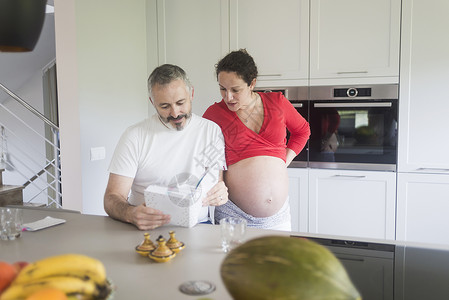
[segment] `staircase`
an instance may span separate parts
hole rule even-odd
[[[23,191],[23,186],[10,185],[3,185],[2,175],[4,170],[5,170],[1,165],[0,168],[0,207],[2,206],[13,205],[23,205],[23,196],[22,189]]]
[[[59,138],[59,128],[55,123],[30,105],[10,90],[0,83],[0,91],[2,90],[10,97],[9,101],[0,102],[0,207],[10,205],[43,206],[58,208],[62,208],[62,193]],[[48,110],[55,111],[57,106],[53,104]],[[57,115],[53,117],[57,122]]]

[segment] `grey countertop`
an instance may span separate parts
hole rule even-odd
[[[220,230],[219,226],[213,225],[199,224],[192,228],[170,227],[162,227],[155,230],[148,231],[153,241],[161,234],[168,240],[170,230],[175,230],[176,238],[186,244],[186,248],[170,261],[165,263],[157,263],[136,253],[134,248],[144,240],[143,231],[139,231],[135,226],[117,221],[105,216],[98,216],[61,212],[52,210],[24,209],[24,223],[35,221],[48,216],[65,219],[67,223],[33,232],[23,232],[21,237],[12,241],[0,241],[0,260],[9,262],[22,261],[31,262],[48,256],[69,253],[76,253],[88,255],[101,260],[106,267],[107,275],[116,287],[114,299],[198,299],[202,296],[190,296],[179,292],[179,285],[189,280],[207,280],[216,285],[216,290],[212,293],[202,297],[208,297],[214,299],[231,299],[221,280],[219,270],[220,265],[225,256],[221,249]],[[248,229],[246,237],[250,238],[270,234],[288,234],[283,232]]]
[[[164,227],[149,231],[154,242],[160,234],[169,239],[169,230],[175,230],[177,240],[184,242],[187,247],[168,263],[157,263],[136,253],[134,248],[144,240],[144,231],[139,231],[135,226],[117,221],[105,216],[84,215],[79,213],[63,212],[59,210],[24,209],[24,222],[28,223],[49,216],[65,219],[66,223],[34,232],[23,232],[22,237],[13,241],[0,241],[0,260],[9,262],[22,261],[31,262],[49,256],[67,253],[75,253],[84,254],[101,260],[105,265],[108,277],[116,287],[114,299],[187,299],[194,300],[203,298],[219,300],[231,299],[220,278],[220,265],[225,256],[221,249],[220,226],[200,224],[192,228]],[[376,277],[381,279],[379,291],[383,293],[382,299],[408,300],[415,299],[449,299],[449,288],[445,282],[449,276],[449,247],[444,245],[435,245],[415,244],[396,241],[368,240],[330,236],[264,230],[248,228],[246,239],[267,235],[295,235],[321,239],[330,245],[335,242],[350,246],[355,239],[363,246],[382,243],[381,248],[394,246],[393,260],[383,266],[378,263],[386,260],[383,253],[368,250],[331,246],[339,258],[343,255],[351,260],[355,257],[361,263],[356,266],[355,278],[363,276],[369,279],[361,282],[361,286]],[[216,291],[204,296],[188,296],[179,291],[180,284],[192,280],[207,280],[216,285]],[[364,300],[379,299],[373,292],[365,292]],[[389,283],[385,282],[386,278],[393,278]],[[376,273],[371,270],[380,270],[380,274]]]

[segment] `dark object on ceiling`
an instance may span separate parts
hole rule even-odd
[[[46,4],[48,0],[0,0],[0,51],[5,52],[25,52],[33,50],[40,36],[45,18]]]

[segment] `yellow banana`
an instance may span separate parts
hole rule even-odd
[[[105,295],[106,291],[98,286],[94,281],[87,279],[82,279],[77,277],[65,276],[59,276],[55,277],[50,277],[19,284],[14,284],[7,288],[0,296],[0,300],[24,299],[36,291],[47,288],[53,288],[58,289],[69,295],[79,295],[83,297],[83,299],[93,299],[100,298]]]
[[[99,285],[105,285],[106,273],[105,268],[102,262],[94,258],[88,256],[77,254],[64,254],[62,255],[53,256],[42,259],[29,264],[23,268],[15,279],[12,285],[25,283],[49,277],[64,276],[77,277],[83,279],[90,279]]]

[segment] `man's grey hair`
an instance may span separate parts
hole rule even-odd
[[[189,95],[192,90],[192,86],[188,77],[186,73],[183,69],[178,66],[170,64],[164,64],[154,69],[150,75],[148,79],[148,89],[149,95],[152,99],[152,90],[154,86],[158,84],[161,85],[165,85],[170,83],[175,80],[183,80],[186,85]]]

